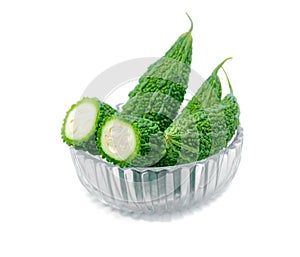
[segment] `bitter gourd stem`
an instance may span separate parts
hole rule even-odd
[[[186,13],[186,14],[188,17],[191,23],[191,26],[189,31],[188,32],[188,33],[192,32],[193,28],[193,22],[191,18],[187,12]]]
[[[232,59],[232,57],[228,57],[230,58],[227,58],[218,65],[215,69],[212,74],[214,75],[218,75],[217,74],[219,70],[223,65],[226,61]]]
[[[225,74],[230,90],[230,93],[233,94],[233,90],[228,76],[224,68],[222,66],[222,69]]]

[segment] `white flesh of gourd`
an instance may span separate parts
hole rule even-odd
[[[119,120],[112,120],[106,123],[102,131],[101,140],[101,144],[102,148],[109,156],[113,158],[121,161],[125,160],[135,151],[136,145],[136,139],[134,131],[130,124],[128,124]]]
[[[95,105],[91,103],[82,103],[72,110],[68,116],[66,123],[66,129],[65,133],[67,137],[73,140],[78,140],[82,139],[88,135],[93,127],[96,121],[97,115],[97,109]]]

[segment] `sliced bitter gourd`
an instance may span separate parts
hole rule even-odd
[[[192,38],[191,33],[193,25],[192,24],[189,31],[181,35],[164,56],[153,64],[149,66],[145,74],[139,79],[139,83],[129,94],[129,101],[122,107],[122,115],[131,115],[137,117],[143,117],[158,122],[161,130],[163,131],[171,124],[172,120],[176,117],[181,104],[184,99],[189,78],[192,53]]]
[[[156,163],[164,156],[166,147],[163,134],[160,130],[156,122],[140,117],[138,118],[130,116],[119,115],[115,115],[106,119],[98,130],[97,135],[97,146],[102,157],[106,159],[110,162],[118,165],[121,167],[145,167],[154,165]]]
[[[74,146],[75,149],[86,151],[90,153],[95,155],[99,154],[96,145],[95,134],[98,128],[99,124],[101,124],[104,118],[112,115],[117,112],[112,107],[105,103],[101,102],[96,98],[89,98],[85,97],[72,106],[67,113],[63,122],[61,133],[63,141],[70,146]]]
[[[174,121],[165,132],[165,136],[167,147],[166,155],[154,166],[172,166],[174,165],[188,163],[204,159],[218,152],[222,149],[226,147],[228,143],[232,138],[239,124],[239,119],[240,111],[237,99],[233,96],[231,84],[226,74],[231,92],[223,98],[220,103],[217,103],[209,107],[196,110],[184,110]]]

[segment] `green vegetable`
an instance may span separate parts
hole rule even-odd
[[[185,108],[184,111],[187,111],[194,112],[200,109],[203,109],[218,103],[220,103],[222,95],[222,88],[220,80],[218,74],[219,69],[221,68],[226,61],[232,59],[231,57],[227,58],[218,65],[214,70],[207,80],[204,82]]]
[[[193,25],[191,20],[191,29],[186,33],[182,34],[165,55],[153,64],[149,66],[145,74],[139,79],[139,83],[129,94],[129,100],[123,107],[121,113],[107,119],[103,122],[103,126],[99,128],[97,135],[97,146],[101,155],[109,161],[122,167],[151,166],[158,162],[165,155],[166,147],[163,132],[171,123],[177,114],[185,95],[189,77],[192,51],[192,38],[191,33]]]
[[[129,94],[129,101],[122,107],[122,115],[129,115],[137,117],[142,117],[157,122],[161,130],[163,131],[171,124],[172,120],[176,117],[181,104],[184,99],[189,78],[192,52],[192,38],[191,33],[193,26],[192,19],[191,22],[191,27],[189,31],[181,35],[164,56],[153,64],[149,66],[145,74],[139,79],[139,83]]]
[[[101,124],[104,118],[108,117],[117,112],[106,103],[101,102],[96,98],[88,98],[86,97],[71,106],[64,119],[62,128],[61,133],[63,141],[70,146],[74,146],[76,149],[90,152],[90,153],[95,155],[99,154],[99,153],[96,147],[95,134],[98,128]]]
[[[233,90],[230,81],[226,72],[223,67],[222,67],[227,79],[229,87],[230,87],[230,94],[227,95],[223,98],[222,103],[225,107],[224,110],[226,125],[226,130],[227,136],[226,141],[229,142],[232,138],[240,123],[239,119],[240,113],[240,109],[236,98],[233,94]]]
[[[153,165],[159,161],[164,156],[166,147],[164,140],[163,132],[161,132],[156,122],[140,117],[136,118],[131,116],[119,115],[115,115],[104,120],[103,125],[99,127],[97,134],[97,146],[102,157],[106,159],[110,162],[118,165],[121,167],[144,167]]]
[[[165,132],[165,137],[167,145],[167,151],[165,155],[156,166],[172,166],[174,165],[188,163],[204,159],[218,152],[225,147],[232,138],[239,124],[239,118],[240,110],[236,99],[233,95],[231,84],[226,73],[226,75],[231,92],[222,99],[219,103],[215,103],[206,108],[194,109],[189,109],[185,108],[182,113],[178,116]]]

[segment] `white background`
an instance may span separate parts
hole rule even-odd
[[[299,256],[300,207],[299,130],[299,44],[299,9],[296,1],[121,1],[0,1],[0,81],[1,89],[0,112],[1,116],[0,217],[0,256],[197,256]],[[133,58],[148,56],[161,56],[178,37],[189,28],[189,22],[185,15],[186,10],[194,20],[194,46],[192,67],[206,77],[221,60],[232,55],[234,59],[226,64],[226,68],[241,106],[241,121],[245,131],[245,137],[242,160],[237,174],[230,187],[219,199],[200,210],[152,218],[126,216],[94,202],[77,179],[67,146],[60,140],[60,126],[65,113],[72,103],[78,100],[86,86],[102,71],[117,63]]]

